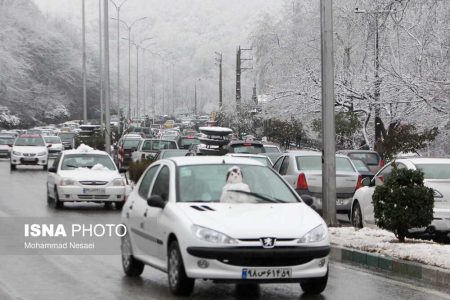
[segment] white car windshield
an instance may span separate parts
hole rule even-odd
[[[97,165],[101,165],[106,168],[110,170],[117,170],[113,162],[109,156],[100,154],[68,154],[65,155],[61,165],[61,170],[71,170],[79,168],[91,168]]]
[[[45,146],[45,143],[42,137],[20,137],[18,138],[17,138],[14,145],[17,146]]]
[[[297,198],[282,179],[281,179],[268,167],[252,165],[239,165],[233,166],[225,164],[217,164],[199,165],[182,166],[178,168],[178,202],[216,202],[239,203],[283,203],[287,202],[291,203],[298,202]],[[239,169],[239,176],[232,171],[235,168]]]

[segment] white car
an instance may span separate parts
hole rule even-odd
[[[12,136],[6,135],[2,135],[0,132],[0,158],[10,158],[10,157],[12,146],[14,143],[15,138]]]
[[[167,273],[170,290],[175,295],[190,295],[196,279],[208,279],[217,282],[252,283],[299,283],[305,293],[319,294],[326,288],[328,274],[328,256],[330,249],[328,229],[322,218],[300,199],[294,190],[275,171],[252,159],[221,156],[200,156],[196,157],[177,157],[157,161],[148,167],[131,193],[122,211],[122,222],[127,229],[121,244],[123,270],[129,276],[140,276],[146,264]]]
[[[111,157],[106,152],[93,149],[82,144],[75,150],[69,150],[63,151],[61,155],[56,158],[52,166],[49,170],[47,181],[47,196],[48,204],[56,208],[62,207],[65,202],[91,202],[104,203],[106,207],[114,203],[117,209],[121,209],[126,199],[126,185]]]
[[[51,155],[56,156],[64,150],[64,146],[60,137],[58,136],[44,136],[44,140],[48,149],[50,157]]]
[[[431,224],[426,228],[415,229],[409,234],[419,236],[426,236],[439,239],[443,236],[450,238],[450,159],[440,158],[426,158],[416,157],[414,158],[396,159],[395,161],[399,168],[407,168],[413,170],[421,170],[424,174],[424,185],[434,190],[434,218]],[[358,228],[366,226],[375,226],[374,209],[372,201],[372,196],[377,185],[382,185],[392,171],[392,162],[391,162],[378,171],[372,179],[366,178],[362,181],[364,186],[356,191],[352,201],[351,218],[352,225]]]
[[[11,150],[10,165],[11,171],[16,169],[16,165],[36,165],[43,166],[43,170],[47,170],[48,164],[48,150],[46,146],[45,142],[42,136],[37,134],[26,134],[18,136],[16,139]]]

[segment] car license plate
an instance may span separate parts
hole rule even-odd
[[[246,268],[242,269],[242,279],[276,279],[291,278],[292,276],[292,269],[290,268]]]
[[[28,157],[24,157],[23,160],[26,161],[35,161],[35,158]]]
[[[105,189],[101,188],[83,188],[83,193],[86,194],[105,194]]]

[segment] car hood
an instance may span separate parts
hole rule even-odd
[[[116,171],[108,170],[92,170],[85,168],[81,169],[71,170],[63,170],[58,172],[61,177],[65,178],[69,178],[78,181],[107,181],[109,182],[116,178],[121,178],[120,174]]]
[[[13,146],[13,150],[22,153],[36,153],[40,152],[47,151],[47,147],[45,146]]]
[[[251,239],[263,237],[290,238],[300,238],[309,231],[322,223],[320,216],[303,203],[269,204],[250,204],[208,203],[177,203],[178,207],[190,220],[194,224],[216,230],[238,239]]]

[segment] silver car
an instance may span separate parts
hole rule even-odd
[[[291,151],[282,155],[275,163],[273,168],[293,187],[306,203],[310,203],[312,208],[321,214],[322,212],[322,156],[321,152],[307,151]],[[357,172],[356,168],[348,157],[344,155],[336,155],[336,207],[337,213],[345,214],[349,215],[350,213],[352,198],[356,190],[362,186],[362,176]]]

